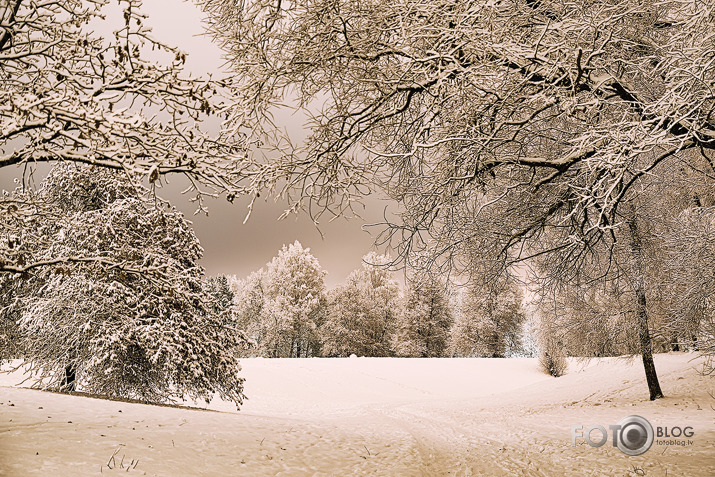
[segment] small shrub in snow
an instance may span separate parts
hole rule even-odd
[[[544,371],[554,377],[559,377],[565,374],[568,365],[563,351],[556,345],[548,345],[541,352],[539,360],[541,366]]]

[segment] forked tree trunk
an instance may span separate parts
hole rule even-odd
[[[633,280],[634,291],[636,296],[636,317],[642,358],[651,401],[663,397],[655,368],[652,351],[652,342],[648,322],[647,307],[644,275],[645,271],[642,244],[634,212],[628,221],[631,241],[631,250],[635,268]]]

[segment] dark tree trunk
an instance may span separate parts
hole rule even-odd
[[[644,290],[640,289],[636,291],[637,297],[637,316],[639,336],[642,358],[643,363],[650,395],[650,400],[654,400],[663,397],[655,367],[652,352],[652,343],[648,323],[646,304],[646,298]]]
[[[652,341],[648,323],[647,306],[645,286],[645,268],[641,238],[638,230],[635,213],[633,213],[628,221],[631,241],[631,250],[635,267],[633,281],[633,285],[636,298],[636,316],[642,359],[643,363],[651,401],[663,397],[656,371],[653,358],[652,349]]]
[[[70,392],[75,391],[76,387],[76,371],[73,365],[66,365],[65,371],[65,375],[61,383],[62,390]]]

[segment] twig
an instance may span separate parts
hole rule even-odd
[[[120,446],[118,449],[114,451],[114,452],[111,456],[106,465],[109,469],[113,469],[112,468],[110,464],[113,461],[116,467],[116,462],[114,458],[121,448]]]

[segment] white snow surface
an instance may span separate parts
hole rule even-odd
[[[536,359],[414,359],[380,358],[308,359],[242,359],[248,399],[239,412],[229,403],[214,400],[208,407],[211,411],[148,405],[45,392],[17,386],[21,373],[0,374],[0,475],[8,476],[147,475],[172,476],[376,475],[380,476],[515,475],[536,476],[583,475],[715,476],[715,402],[712,378],[697,373],[699,359],[692,353],[657,354],[656,364],[665,398],[650,402],[640,361],[605,357],[584,362],[572,361],[565,377],[553,378],[541,373]],[[692,427],[691,445],[679,446],[656,442],[642,456],[628,457],[610,443],[595,449],[582,441],[574,447],[571,440],[572,426],[611,425],[632,414],[644,416],[655,427]]]

